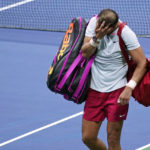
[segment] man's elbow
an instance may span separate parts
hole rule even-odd
[[[81,49],[82,56],[87,59],[90,57],[88,55],[85,51],[84,53]]]
[[[147,60],[145,59],[143,59],[139,64],[140,67],[144,69],[146,69],[147,65]]]
[[[147,60],[146,58],[144,62],[143,60],[143,65],[145,69],[147,66]]]
[[[82,56],[87,59],[90,57],[85,53],[82,53]]]

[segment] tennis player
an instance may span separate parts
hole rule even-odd
[[[131,80],[127,83],[126,75],[128,68],[127,64],[122,54],[119,44],[119,40],[117,35],[118,27],[121,21],[118,18],[118,14],[114,11],[110,9],[104,9],[99,13],[97,17],[92,17],[88,25],[86,30],[84,42],[82,48],[82,53],[83,57],[88,58],[96,52],[96,57],[91,69],[92,74],[91,83],[87,98],[85,104],[82,125],[82,139],[89,149],[94,150],[107,150],[106,146],[98,137],[98,133],[101,125],[104,119],[107,118],[107,132],[108,150],[121,150],[120,140],[123,123],[124,120],[126,120],[128,111],[129,100],[132,94],[133,89],[135,88],[137,84],[143,76],[146,70],[146,61],[144,53],[141,47],[135,34],[127,25],[123,28],[121,36],[128,50],[127,50],[132,59],[136,62],[137,66]]]

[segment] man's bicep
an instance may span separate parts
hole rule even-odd
[[[140,47],[140,44],[136,35],[128,26],[125,26],[125,27],[122,32],[122,35],[121,35],[124,42],[128,50],[132,50],[136,49]]]
[[[96,21],[97,20],[96,17],[92,17],[90,20],[86,29],[85,36],[89,37],[93,37],[95,35]]]
[[[141,47],[141,46],[133,50],[129,50],[129,54],[130,54],[135,63],[139,63],[143,61],[145,61],[145,56],[143,51]]]

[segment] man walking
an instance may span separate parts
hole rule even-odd
[[[87,146],[90,150],[107,150],[105,145],[98,137],[98,133],[101,125],[104,119],[107,118],[107,130],[108,150],[121,150],[120,140],[123,123],[127,116],[128,110],[129,100],[132,94],[133,89],[134,89],[143,76],[146,70],[146,60],[142,49],[134,32],[126,25],[123,29],[121,36],[127,48],[127,50],[130,56],[135,62],[137,65],[131,80],[127,83],[126,75],[128,70],[128,66],[123,57],[119,44],[119,39],[117,35],[118,27],[121,22],[118,17],[118,14],[114,11],[110,9],[104,9],[96,16],[91,18],[86,30],[84,42],[82,48],[81,47],[83,57],[88,58],[96,52],[96,57],[92,65],[91,71],[92,75],[90,88],[85,103],[82,125],[82,140]]]

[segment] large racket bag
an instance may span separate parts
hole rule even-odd
[[[59,93],[63,95],[65,99],[70,100],[78,104],[79,104],[85,101],[89,87],[90,83],[91,75],[90,69],[93,61],[95,57],[95,55],[94,55],[89,59],[88,60],[83,57],[81,53],[81,48],[84,39],[87,22],[86,20],[80,17],[81,18],[74,18],[69,25],[69,26],[64,37],[50,68],[47,77],[47,85],[50,90],[56,93]]]

